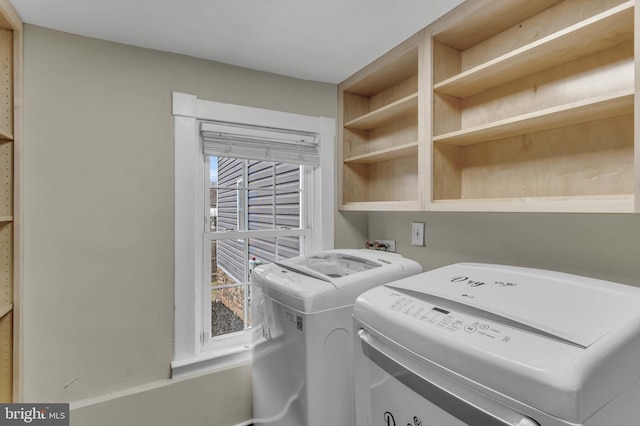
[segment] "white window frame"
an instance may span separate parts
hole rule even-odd
[[[247,207],[247,192],[238,190],[237,195],[237,221],[238,219],[237,228],[238,231],[242,231],[247,229],[248,216]],[[237,180],[236,185],[237,189],[242,189],[246,180],[245,173],[243,167],[243,176]]]
[[[314,199],[315,208],[306,208],[308,216],[304,222],[310,224],[310,236],[305,239],[305,252],[312,252],[334,248],[335,175],[334,170],[335,134],[335,119],[326,117],[316,117],[198,99],[196,95],[172,92],[172,114],[174,118],[175,168],[175,208],[174,212],[175,254],[174,277],[175,313],[174,359],[172,365],[172,377],[226,367],[251,360],[250,332],[237,333],[211,343],[204,342],[204,311],[207,305],[204,281],[205,244],[203,230],[206,223],[204,199],[205,182],[203,178],[205,163],[199,132],[199,121],[218,121],[315,133],[320,136],[320,167],[305,167],[304,180],[309,183],[303,196],[305,204]]]

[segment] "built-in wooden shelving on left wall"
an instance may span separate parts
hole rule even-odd
[[[21,372],[20,367],[21,349],[20,328],[20,260],[21,249],[20,240],[21,224],[20,169],[22,125],[22,78],[23,24],[8,0],[0,0],[0,403],[21,401]]]

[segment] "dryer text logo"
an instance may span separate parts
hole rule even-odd
[[[500,281],[489,282],[481,281],[474,280],[469,277],[465,276],[455,276],[451,278],[451,283],[465,283],[472,287],[477,287],[489,284],[496,285],[503,287],[510,287],[517,286],[517,283],[508,282]]]
[[[388,411],[386,411],[383,416],[385,426],[397,426],[396,423],[395,419],[392,413]],[[420,418],[416,416],[413,416],[412,422],[408,422],[406,426],[422,426],[422,422]]]

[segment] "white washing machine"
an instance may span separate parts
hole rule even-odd
[[[484,264],[455,264],[424,273],[367,291],[357,299],[354,308],[356,425],[413,426],[638,426],[640,422],[640,288],[549,271]]]
[[[253,330],[253,403],[255,425],[302,426],[353,425],[352,323],[353,303],[358,295],[370,288],[421,272],[422,268],[418,263],[397,254],[368,250],[333,250],[255,267],[251,277],[252,289],[251,297]]]

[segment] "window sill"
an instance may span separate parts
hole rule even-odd
[[[210,350],[202,353],[194,357],[171,362],[172,378],[180,378],[191,375],[217,371],[241,364],[243,364],[251,361],[251,345],[244,343],[239,343],[236,345],[228,346],[223,349]]]

